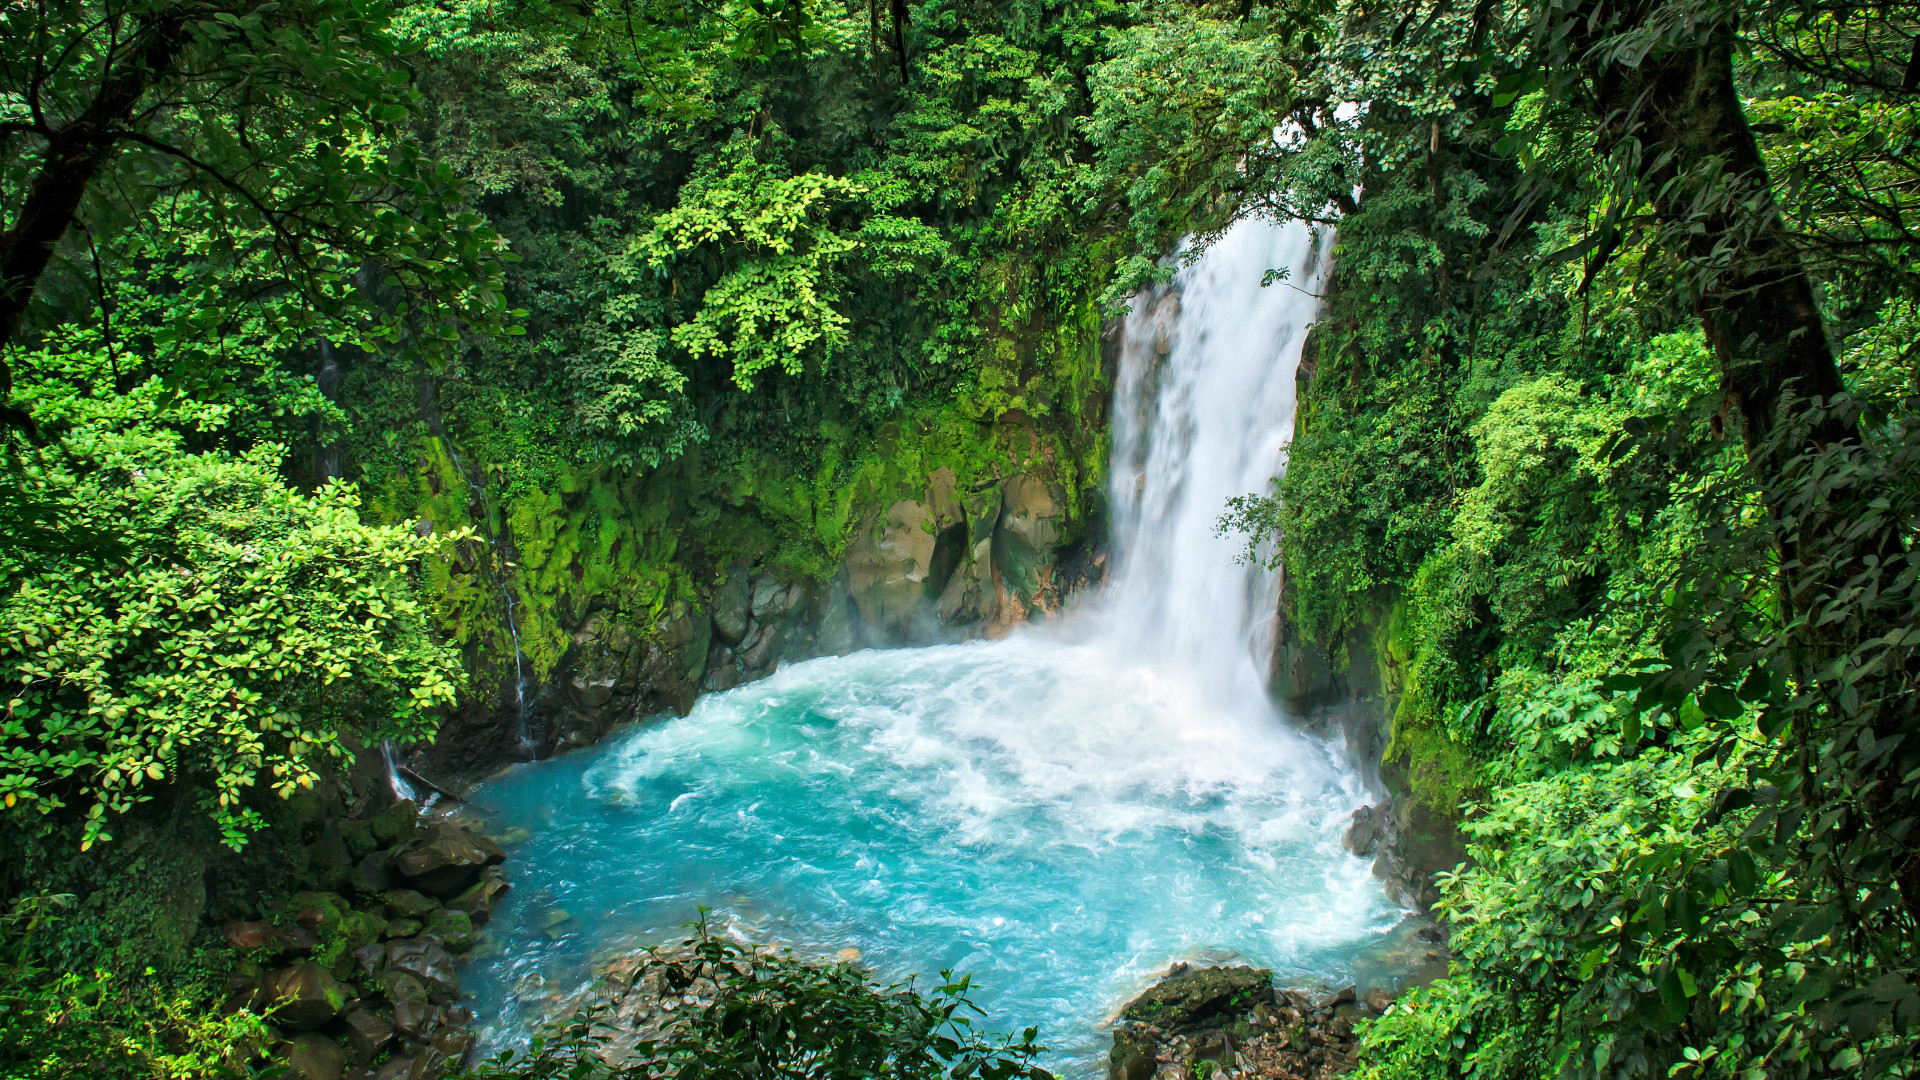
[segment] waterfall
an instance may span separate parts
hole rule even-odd
[[[1115,397],[1111,494],[1115,572],[1107,594],[1094,610],[1115,645],[1145,662],[1180,669],[1224,706],[1264,701],[1273,641],[1278,574],[1237,560],[1241,538],[1217,535],[1217,522],[1230,497],[1266,492],[1283,467],[1294,419],[1296,369],[1330,260],[1331,236],[1295,222],[1280,227],[1248,219],[1235,225],[1198,259],[1178,273],[1171,289],[1154,289],[1138,297],[1126,322]],[[1273,270],[1285,277],[1262,286]]]
[[[1103,1077],[1112,1037],[1102,1021],[1176,961],[1265,965],[1287,986],[1340,985],[1352,979],[1357,958],[1402,918],[1366,862],[1343,851],[1340,837],[1369,792],[1339,746],[1281,723],[1265,687],[1278,589],[1275,574],[1236,561],[1242,542],[1214,534],[1228,497],[1267,491],[1291,433],[1294,373],[1326,263],[1324,234],[1254,222],[1238,224],[1164,288],[1139,297],[1129,318],[1114,404],[1114,577],[1074,615],[991,640],[825,657],[786,666],[764,680],[700,698],[689,716],[631,729],[594,747],[491,779],[473,800],[504,827],[524,826],[532,835],[516,856],[517,893],[538,903],[503,908],[488,931],[503,949],[465,974],[496,1021],[482,1035],[491,1049],[521,1037],[550,1004],[545,987],[590,985],[607,942],[673,940],[697,917],[745,938],[830,955],[852,949],[886,981],[946,968],[975,974],[979,1003],[997,1020],[1040,1025],[1060,1076]],[[556,938],[551,909],[568,919]]]

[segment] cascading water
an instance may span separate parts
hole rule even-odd
[[[476,805],[531,833],[510,862],[517,889],[489,932],[500,948],[468,969],[496,1041],[510,1040],[590,977],[597,954],[676,937],[703,907],[729,932],[829,955],[852,949],[886,979],[951,968],[975,973],[980,1002],[1003,1028],[1039,1024],[1059,1072],[1098,1075],[1105,1052],[1104,1018],[1174,960],[1260,962],[1294,984],[1345,978],[1355,954],[1401,918],[1365,864],[1340,849],[1341,830],[1368,793],[1336,747],[1287,728],[1266,696],[1264,675],[1276,587],[1269,573],[1236,562],[1237,540],[1214,535],[1226,497],[1266,489],[1291,428],[1293,375],[1323,258],[1307,229],[1241,223],[1177,278],[1178,300],[1146,297],[1129,320],[1114,434],[1115,571],[1111,585],[1073,616],[996,641],[862,653],[795,664],[758,683],[701,699],[690,716],[641,729],[581,753],[514,770],[475,793]],[[1285,269],[1292,284],[1260,289],[1272,269]]]

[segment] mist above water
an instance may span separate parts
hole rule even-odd
[[[517,769],[478,792],[477,805],[533,832],[508,863],[516,889],[490,931],[501,950],[468,969],[495,1039],[512,1036],[589,977],[593,958],[617,947],[675,938],[703,906],[728,931],[829,956],[851,948],[885,980],[950,968],[973,972],[992,1022],[1008,1029],[1038,1023],[1061,1072],[1097,1076],[1105,1053],[1104,1017],[1176,959],[1256,962],[1294,983],[1342,978],[1353,955],[1399,920],[1365,863],[1341,851],[1341,829],[1368,793],[1337,747],[1286,727],[1264,693],[1276,585],[1268,572],[1234,562],[1239,540],[1213,534],[1226,497],[1267,490],[1291,428],[1294,372],[1322,261],[1307,229],[1242,223],[1177,277],[1173,293],[1145,297],[1128,321],[1113,435],[1114,576],[1078,613],[997,641],[859,653],[795,664],[760,682],[699,700],[691,715],[620,735],[588,751]],[[1264,273],[1284,267],[1290,281],[1261,289]]]

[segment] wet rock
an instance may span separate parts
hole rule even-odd
[[[407,972],[389,970],[382,973],[379,980],[382,994],[388,1000],[395,1003],[416,1000],[424,1000],[428,997],[425,984],[417,977]]]
[[[359,893],[378,894],[390,889],[393,883],[387,852],[375,852],[364,857],[348,875],[347,884]]]
[[[440,940],[450,952],[463,952],[472,946],[474,938],[471,918],[466,912],[452,909],[441,908],[433,911],[426,920],[425,929],[426,933]]]
[[[691,709],[704,673],[714,630],[711,618],[699,612],[681,612],[661,621],[641,651],[637,682],[648,687],[660,705],[683,716]]]
[[[357,1010],[348,1014],[343,1022],[349,1046],[352,1050],[355,1060],[361,1064],[369,1064],[392,1044],[394,1037],[394,1026],[389,1020],[367,1010]]]
[[[441,945],[429,938],[417,937],[390,941],[387,946],[387,964],[391,970],[412,975],[427,987],[430,996],[444,995],[451,1000],[460,997],[460,987],[454,972],[454,960]]]
[[[473,926],[483,926],[489,921],[495,905],[508,889],[508,884],[498,872],[490,870],[482,873],[480,880],[448,902],[447,908],[467,913]]]
[[[1114,1046],[1110,1054],[1108,1073],[1110,1080],[1151,1080],[1158,1068],[1155,1040],[1146,1033],[1123,1029],[1115,1032]]]
[[[424,918],[438,906],[435,900],[417,891],[408,889],[388,891],[383,898],[388,917]]]
[[[416,1061],[411,1057],[396,1057],[383,1064],[374,1074],[375,1080],[410,1080]]]
[[[286,1068],[283,1080],[340,1080],[346,1061],[346,1055],[334,1041],[322,1035],[310,1033],[298,1036],[283,1046],[280,1057]]]
[[[397,852],[391,860],[394,870],[409,881],[416,890],[437,897],[455,897],[471,885],[482,868],[503,862],[504,854],[496,843],[468,832],[449,822],[438,822],[407,847]]]
[[[471,1031],[463,1026],[446,1026],[437,1031],[432,1040],[432,1047],[443,1055],[452,1066],[457,1067],[463,1063],[476,1041]]]
[[[1382,988],[1376,987],[1368,990],[1364,997],[1365,1004],[1373,1012],[1377,1014],[1384,1013],[1394,1001],[1394,996]]]
[[[889,506],[881,516],[856,532],[846,556],[848,594],[871,644],[904,644],[912,640],[916,621],[926,613],[925,587],[935,547],[931,514],[925,505],[915,500],[900,500]]]
[[[411,800],[402,799],[396,802],[369,821],[369,828],[377,843],[389,846],[403,845],[412,840],[418,827],[418,806]]]
[[[355,950],[352,954],[355,962],[364,976],[371,977],[377,971],[385,956],[385,945],[377,943],[372,943]]]
[[[1065,490],[1034,476],[1022,474],[1009,478],[1002,486],[1002,503],[993,539],[993,561],[1001,586],[1001,619],[1018,621],[1036,610],[1048,610],[1055,599],[1051,594],[1051,571],[1057,545],[1066,527]]]
[[[395,1030],[418,1041],[426,1041],[440,1025],[442,1011],[439,1007],[424,999],[396,1001],[393,1005],[393,1026]]]
[[[407,1075],[407,1080],[436,1080],[445,1075],[448,1067],[448,1061],[445,1055],[433,1047],[427,1047],[416,1055],[411,1069]]]
[[[270,1019],[276,1025],[291,1031],[302,1032],[319,1028],[334,1019],[346,1005],[350,996],[349,991],[329,972],[315,963],[307,962],[274,972],[266,981],[265,992],[267,1000],[274,1009]]]
[[[1362,857],[1373,855],[1379,842],[1382,821],[1386,815],[1372,806],[1362,806],[1353,812],[1352,821],[1343,839],[1343,846],[1354,855]]]
[[[388,921],[385,927],[383,936],[390,939],[395,938],[409,938],[418,935],[424,927],[421,920],[413,918],[396,918]]]
[[[714,635],[726,645],[738,645],[746,635],[751,613],[751,589],[745,566],[736,564],[723,584],[715,590],[711,598]]]
[[[1272,1000],[1272,971],[1244,966],[1192,969],[1162,980],[1129,1003],[1121,1013],[1126,1019],[1171,1030],[1192,1026],[1222,1015],[1237,1015],[1249,1012],[1256,1003]]]

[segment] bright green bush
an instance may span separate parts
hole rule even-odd
[[[740,1076],[777,1080],[937,1080],[942,1077],[994,1080],[1052,1080],[1051,1074],[1034,1063],[1045,1048],[1036,1042],[1037,1029],[1027,1027],[1018,1038],[987,1035],[975,1029],[970,977],[943,972],[943,983],[926,995],[909,986],[877,987],[863,970],[849,963],[813,963],[714,937],[702,923],[684,950],[655,959],[670,987],[686,988],[708,979],[714,987],[709,1004],[681,1010],[659,1040],[637,1044],[629,1055],[613,1051],[599,1011],[589,1008],[535,1041],[526,1052],[509,1051],[467,1073],[467,1080],[621,1080],[729,1080]]]
[[[247,790],[259,783],[285,798],[369,740],[430,737],[440,708],[453,702],[461,676],[456,655],[432,638],[409,577],[421,558],[444,541],[418,535],[411,526],[362,523],[354,488],[336,483],[309,494],[290,487],[278,473],[282,447],[262,442],[240,451],[192,448],[192,441],[222,428],[228,410],[171,398],[157,377],[121,396],[82,393],[85,382],[50,381],[35,392],[41,422],[64,428],[55,444],[28,452],[14,480],[29,497],[63,508],[62,532],[111,540],[90,558],[50,557],[21,564],[0,601],[0,676],[6,680],[6,712],[0,722],[0,799],[12,818],[60,813],[84,816],[83,848],[111,837],[113,818],[165,791],[202,801],[233,847],[264,821],[247,803]]]

